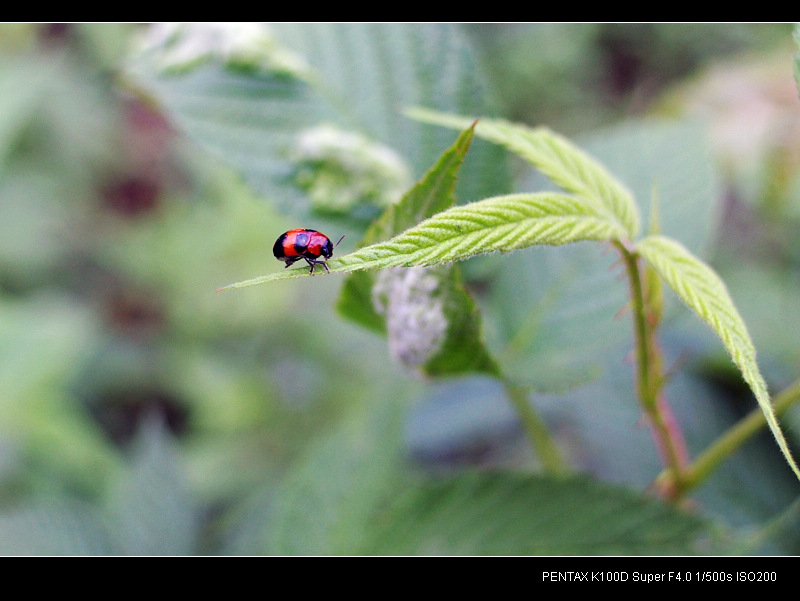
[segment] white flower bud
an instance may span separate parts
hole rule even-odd
[[[390,353],[393,359],[410,369],[420,368],[439,351],[446,337],[447,325],[440,288],[440,279],[436,273],[436,268],[414,267],[383,270],[378,275],[373,291],[373,303],[377,312],[385,316],[387,329]]]

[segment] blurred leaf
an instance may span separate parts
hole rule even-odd
[[[628,490],[592,482],[583,478],[559,479],[504,473],[468,473],[439,481],[424,483],[409,489],[394,500],[387,509],[381,511],[372,526],[370,543],[360,552],[381,555],[652,555],[691,554],[708,551],[711,532],[700,519]]]
[[[796,300],[800,297],[800,280],[782,264],[744,259],[740,256],[733,255],[715,261],[714,265],[729,289],[746,324],[762,360],[776,362],[784,373],[781,379],[794,377],[800,357],[800,347],[797,343],[797,334],[800,330],[800,314]],[[769,365],[761,364],[769,381]]]
[[[100,68],[117,70],[119,64],[127,55],[130,49],[130,42],[131,36],[139,26],[138,23],[73,23],[74,28],[80,33],[82,46],[90,52],[93,63]]]
[[[351,127],[363,128],[380,141],[395,148],[412,166],[414,178],[419,178],[452,142],[449,132],[414,123],[403,116],[402,111],[410,106],[423,105],[437,110],[467,114],[493,114],[494,100],[481,65],[461,27],[451,24],[421,23],[317,24],[281,24],[275,26],[275,33],[287,46],[306,58],[318,77],[322,94],[335,105],[340,116]],[[457,197],[468,200],[482,198],[505,191],[508,185],[506,159],[502,151],[488,144],[474,144],[459,179]]]
[[[50,489],[62,485],[69,489],[94,490],[114,464],[115,458],[109,454],[109,444],[100,436],[95,424],[83,409],[68,385],[89,359],[99,340],[99,333],[93,317],[86,309],[75,304],[71,297],[42,293],[21,301],[0,303],[0,433],[6,443],[18,445],[26,457],[46,463],[46,487]]]
[[[484,458],[488,447],[493,450],[501,445],[514,445],[519,439],[519,417],[510,403],[505,387],[500,379],[483,375],[466,375],[461,377],[438,379],[425,386],[420,398],[410,407],[406,427],[406,442],[409,454],[417,461],[427,464],[432,462],[438,465],[475,457]]]
[[[637,243],[637,250],[656,270],[659,274],[693,311],[715,331],[750,387],[785,458],[800,480],[800,470],[795,463],[773,411],[766,384],[757,364],[755,348],[743,320],[735,307],[723,282],[713,270],[686,250],[681,244],[661,236],[649,236]]]
[[[380,218],[369,227],[360,246],[376,243],[390,238],[415,225],[421,221],[451,207],[455,202],[455,187],[462,165],[474,138],[474,124],[462,132],[452,146],[443,153],[436,163],[416,185],[408,191],[400,201],[388,208]]]
[[[599,480],[639,490],[645,490],[663,468],[648,428],[643,426],[635,394],[632,367],[623,363],[623,354],[614,355],[623,368],[603,373],[588,385],[556,394],[533,394],[531,399],[577,470]],[[424,389],[410,409],[407,438],[409,450],[416,462],[433,470],[441,470],[443,466],[467,466],[477,461],[482,465],[505,465],[519,460],[521,440],[516,417],[505,396],[501,382],[485,377],[467,377],[438,381]],[[710,516],[740,529],[754,528],[778,514],[796,498],[796,481],[769,435],[753,440],[721,466],[691,497],[702,510],[698,515]],[[729,396],[704,380],[678,371],[666,384],[664,393],[692,453],[699,452],[738,421],[738,415],[731,409]],[[785,541],[758,551],[769,553],[794,553],[798,550],[793,533],[786,532]],[[670,363],[684,348],[666,348]],[[522,449],[523,458],[527,458],[526,449]]]
[[[129,470],[115,482],[107,506],[108,511],[113,518],[112,531],[123,555],[185,555],[195,553],[198,540],[198,516],[191,502],[184,475],[178,461],[178,456],[169,439],[164,427],[159,420],[152,417],[143,423],[133,446]]]
[[[313,210],[321,215],[333,216],[350,214],[363,220],[379,214],[380,210],[394,203],[410,184],[411,180],[408,167],[400,155],[391,148],[376,142],[366,136],[329,125],[321,125],[303,130],[290,150],[288,158],[295,166],[292,182],[307,195]]]
[[[67,238],[59,232],[76,225],[75,210],[59,200],[65,193],[63,180],[58,175],[39,166],[16,162],[0,179],[0,269],[8,285],[24,287],[38,284],[55,269],[69,248]]]
[[[402,480],[401,447],[401,421],[405,412],[405,403],[396,395],[387,394],[372,405],[359,407],[328,433],[308,445],[307,454],[288,474],[279,487],[255,498],[227,552],[246,554],[317,555],[351,554],[362,545],[369,519]]]
[[[653,119],[636,119],[623,122],[613,127],[597,131],[578,140],[581,147],[597,159],[632,192],[648,234],[651,226],[651,210],[654,205],[658,208],[658,232],[677,240],[693,252],[701,255],[709,250],[719,217],[720,174],[715,162],[706,124],[694,119],[675,120]]]
[[[264,24],[248,22],[212,22],[190,23],[169,22],[152,24],[141,42],[139,51],[146,56],[151,65],[166,73],[182,73],[204,63],[220,64],[233,69],[253,73],[282,74],[303,79],[307,69],[302,60],[281,48]]]
[[[48,86],[48,80],[56,71],[57,63],[5,57],[0,66],[0,174],[4,168],[6,158],[20,131],[33,117],[40,105],[38,101]]]
[[[107,533],[106,526],[99,512],[82,504],[65,500],[52,499],[46,504],[35,504],[26,508],[0,514],[0,555],[67,556],[96,555],[109,555],[115,552]]]
[[[446,132],[410,122],[399,113],[404,106],[420,102],[444,110],[484,114],[488,109],[482,76],[466,40],[457,27],[445,24],[281,23],[263,27],[258,35],[271,38],[273,45],[302,64],[303,68],[263,70],[225,68],[224,64],[208,61],[179,75],[157,74],[158,64],[139,59],[131,70],[168,110],[185,131],[242,172],[252,185],[289,215],[306,220],[314,216],[309,202],[295,180],[297,166],[290,157],[303,131],[330,122],[340,128],[359,132],[395,150],[411,167],[416,177],[433,162],[449,141]],[[474,167],[461,178],[460,187],[467,198],[480,198],[505,187],[505,158],[489,145],[475,151]]]
[[[628,351],[632,340],[630,325],[620,317],[620,311],[627,305],[626,287],[615,270],[616,257],[593,244],[580,243],[568,246],[532,248],[501,257],[489,257],[487,272],[491,283],[482,307],[485,316],[490,347],[498,349],[497,357],[508,377],[540,391],[560,391],[592,381],[606,369],[620,370],[620,362]]]
[[[369,554],[656,554],[700,552],[709,532],[701,521],[638,494],[582,479],[564,480],[509,474],[471,473],[439,481],[409,482],[402,469],[398,435],[405,404],[387,400],[367,411],[360,409],[327,437],[310,446],[307,458],[298,465],[279,488],[255,499],[240,526],[240,537],[226,552],[298,555]]]
[[[289,187],[283,189],[282,184],[291,176],[293,167],[283,157],[293,145],[296,133],[305,127],[325,119],[326,113],[314,98],[306,82],[278,75],[243,76],[208,64],[181,76],[155,76],[151,72],[145,86],[152,89],[158,100],[181,129],[197,140],[216,157],[241,171],[252,186],[289,212],[299,201],[301,197]]]

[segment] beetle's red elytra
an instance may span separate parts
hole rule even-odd
[[[326,259],[330,259],[334,248],[344,239],[344,234],[334,246],[328,237],[316,230],[304,228],[296,228],[283,233],[276,241],[273,247],[273,253],[276,259],[284,261],[287,268],[297,261],[304,259],[310,266],[310,273],[313,274],[315,265],[321,264],[329,274]]]

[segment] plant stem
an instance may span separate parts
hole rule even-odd
[[[670,478],[664,482],[674,483],[674,487],[660,487],[659,492],[668,498],[673,499],[679,495],[684,477],[684,469],[686,454],[679,428],[673,419],[667,403],[661,396],[661,390],[664,377],[655,337],[660,307],[653,306],[661,300],[645,296],[638,256],[627,248],[621,241],[615,241],[614,245],[619,251],[625,265],[630,285],[631,305],[636,351],[637,381],[637,394],[644,413],[648,419],[655,439]]]
[[[544,470],[551,474],[565,473],[568,469],[560,454],[557,446],[552,439],[546,426],[534,410],[529,401],[526,389],[503,378],[506,393],[511,403],[514,407],[522,423],[524,429],[531,442],[533,449],[540,461]]]
[[[680,482],[675,482],[671,474],[666,471],[659,475],[656,481],[672,489],[678,484],[683,493],[696,486],[706,478],[709,473],[766,425],[765,414],[759,409],[754,409],[751,413],[741,420],[721,436],[700,455],[694,461],[684,472]],[[773,406],[776,416],[780,415],[800,400],[800,380],[799,379],[774,397]]]

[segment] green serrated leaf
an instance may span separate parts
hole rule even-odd
[[[372,544],[364,550],[370,554],[403,555],[492,555],[575,554],[579,555],[690,554],[701,552],[710,532],[698,518],[627,490],[599,484],[583,478],[550,478],[525,476],[520,474],[471,472],[436,482],[425,482],[406,491],[375,519],[370,530]]]
[[[604,208],[608,213],[608,217],[619,221],[626,231],[629,238],[634,238],[639,228],[639,216],[637,207],[630,192],[600,164],[567,139],[544,127],[532,129],[522,125],[496,119],[481,119],[476,128],[476,135],[507,148],[532,164],[564,190],[577,195]],[[444,126],[462,129],[475,119],[445,114],[423,109],[409,110],[409,116],[419,120]]]
[[[530,194],[518,194],[496,197],[452,208],[424,221],[386,242],[365,247],[339,259],[334,269],[349,270],[404,266],[421,266],[452,262],[495,251],[506,252],[536,245],[557,245],[586,240],[605,240],[625,236],[625,231],[614,222],[607,219],[607,214],[592,203],[563,194],[545,192]]]
[[[674,240],[653,234],[637,242],[637,250],[692,310],[714,330],[755,395],[756,399],[777,442],[788,463],[800,480],[800,472],[791,454],[772,407],[766,383],[759,369],[756,357],[756,351],[747,329],[731,298],[725,285],[716,272]]]
[[[627,232],[615,221],[609,221],[607,212],[593,203],[559,193],[544,192],[531,194],[517,194],[490,198],[444,211],[395,237],[388,241],[364,247],[338,259],[330,259],[330,273],[397,267],[426,266],[452,262],[491,252],[507,252],[536,245],[558,245],[581,241],[601,241],[624,238]],[[308,270],[300,268],[271,274],[225,286],[218,290],[223,290],[246,287],[272,281],[308,275]]]

